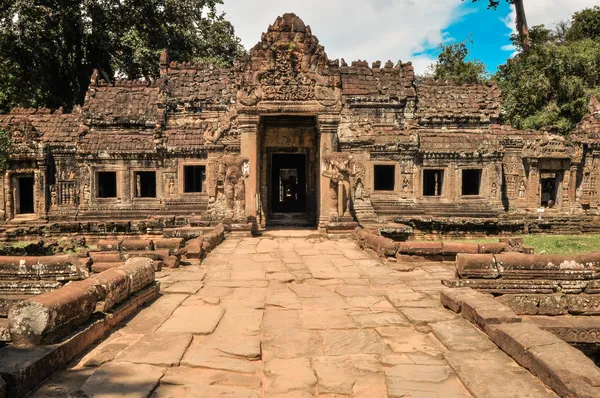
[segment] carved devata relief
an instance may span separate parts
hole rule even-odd
[[[351,200],[350,185],[351,178],[356,175],[355,163],[352,155],[346,153],[336,152],[323,154],[323,176],[330,179],[329,195],[330,203],[330,220],[335,221],[342,219],[347,219],[352,220],[350,209]],[[362,188],[360,188],[359,197],[364,195]]]
[[[207,216],[211,219],[223,219],[235,222],[242,222],[246,220],[245,209],[245,181],[250,172],[250,166],[248,158],[238,155],[226,155],[221,158],[217,168],[213,171],[217,175],[213,176],[215,182],[210,203],[207,212]]]

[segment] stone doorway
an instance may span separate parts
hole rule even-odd
[[[558,205],[558,195],[561,178],[560,173],[550,172],[542,172],[540,180],[541,192],[541,201],[540,206],[546,208],[552,208]]]
[[[265,226],[315,226],[317,217],[318,145],[316,122],[315,117],[287,116],[271,116],[263,118],[263,128],[260,139],[260,170],[261,204],[264,214],[261,223]]]
[[[35,213],[34,208],[34,176],[21,176],[17,177],[16,182],[15,200],[16,206],[16,214],[31,214]]]

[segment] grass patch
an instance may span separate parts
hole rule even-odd
[[[600,251],[600,235],[586,234],[588,235],[529,235],[515,236],[523,238],[526,246],[534,247],[534,254],[543,254],[562,255],[586,253],[596,251]],[[454,241],[477,243],[485,243],[498,242],[498,237],[489,237],[485,238],[465,239],[458,239]]]
[[[19,241],[2,243],[1,247],[24,248],[32,244],[36,244],[40,241],[38,240],[34,241]]]

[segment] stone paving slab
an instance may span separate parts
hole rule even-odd
[[[354,242],[346,239],[328,240],[312,234],[289,238],[286,234],[259,238],[229,238],[202,261],[160,272],[166,294],[128,320],[123,326],[64,371],[57,373],[33,395],[37,397],[76,396],[79,389],[115,396],[194,397],[346,398],[355,397],[492,397],[481,383],[498,383],[510,372],[527,381],[520,384],[524,397],[546,389],[540,382],[505,356],[472,325],[440,304],[441,278],[453,273],[452,263],[382,263],[380,259],[359,249]],[[485,354],[491,363],[480,369],[497,374],[481,374],[474,354]],[[116,386],[122,387],[123,395],[114,395]]]

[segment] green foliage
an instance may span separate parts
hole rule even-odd
[[[62,106],[68,109],[82,101],[93,69],[104,71],[109,77],[118,76],[133,79],[141,78],[152,79],[158,77],[158,61],[161,50],[167,48],[172,61],[205,61],[224,65],[229,64],[244,52],[231,24],[215,9],[223,0],[5,0],[0,3],[0,111],[17,106],[44,106],[55,108]]]
[[[458,84],[471,84],[480,83],[486,81],[488,77],[485,64],[478,60],[467,60],[468,54],[467,42],[454,43],[440,46],[438,58],[437,62],[430,67],[431,71],[430,74],[435,80],[448,81]]]
[[[5,171],[8,165],[8,160],[10,152],[11,146],[11,141],[9,133],[2,129],[0,129],[0,172]]]
[[[531,47],[525,52],[520,52],[500,67],[496,77],[503,96],[503,108],[507,121],[517,128],[539,128],[549,126],[557,128],[561,133],[568,134],[587,112],[590,96],[600,94],[600,37],[595,30],[596,24],[600,19],[600,7],[575,13],[571,25],[561,23],[556,30],[551,31],[542,26],[535,26],[530,31]]]

